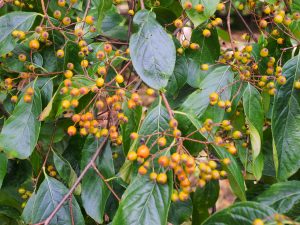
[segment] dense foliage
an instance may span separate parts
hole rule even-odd
[[[155,225],[178,224],[227,225],[300,224],[300,159],[300,0],[177,0],[9,0],[0,1],[0,154],[0,224],[70,225],[97,224],[126,225]],[[222,210],[215,210],[223,180],[227,180],[236,199],[232,205]]]

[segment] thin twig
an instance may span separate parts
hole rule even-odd
[[[106,179],[101,173],[98,169],[96,165],[95,164],[94,162],[92,165],[92,166],[95,171],[98,175],[105,183],[108,188],[116,198],[118,201],[122,201],[121,200],[118,196],[114,191],[112,187],[110,185],[106,180]]]
[[[106,143],[108,139],[107,136],[102,142],[96,151],[91,160],[86,166],[74,184],[69,191],[63,198],[55,208],[45,221],[40,223],[34,224],[37,225],[43,224],[45,225],[49,225],[49,224],[55,215],[60,209],[63,205],[66,200],[70,197],[80,182],[88,171],[93,165],[95,161],[98,157]]]
[[[243,17],[234,5],[233,3],[232,6],[233,7],[235,11],[238,15],[242,21],[248,31],[255,42],[257,42],[257,38],[255,36],[253,32],[250,28],[246,22]]]
[[[161,92],[160,94],[163,100],[168,112],[171,119],[174,117],[174,114],[172,110],[166,97],[164,93]]]
[[[143,9],[141,10],[145,9],[145,7],[144,0],[140,0],[141,9]]]

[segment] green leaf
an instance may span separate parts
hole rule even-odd
[[[186,57],[178,57],[176,60],[174,71],[173,70],[173,75],[171,76],[167,86],[166,89],[168,92],[168,94],[177,95],[179,91],[185,84],[187,80],[188,74],[187,76],[188,66]]]
[[[59,175],[65,182],[70,189],[73,186],[77,179],[77,175],[71,166],[70,163],[59,154],[54,151],[52,151],[53,155],[53,161],[56,169]],[[79,195],[81,191],[81,185],[79,184],[76,188],[74,192],[74,194]]]
[[[138,133],[140,134],[138,135],[144,136],[156,133],[166,131],[169,127],[169,115],[166,109],[162,106],[161,101],[157,106],[150,111],[145,118]],[[147,142],[147,145],[150,146],[156,141],[159,136],[159,134],[155,134],[157,135],[152,135]],[[152,148],[152,153],[154,153],[159,150],[159,145],[155,145],[157,146]],[[170,138],[166,137],[168,142],[170,142]]]
[[[171,199],[170,199],[172,191],[172,177],[168,177],[168,184],[162,185],[157,183],[150,180],[148,176],[142,176],[138,175],[127,188],[123,196],[116,214],[112,222],[112,225],[120,225],[118,224],[127,225],[155,224],[166,225],[167,223],[167,217]]]
[[[193,209],[192,224],[195,225],[200,224],[198,223],[202,222],[209,216],[208,209],[213,207],[218,199],[219,195],[220,186],[218,181],[211,181],[207,184],[206,184],[204,188],[197,188],[196,192],[192,195],[193,205]]]
[[[273,109],[272,122],[272,130],[274,142],[273,144],[274,160],[276,166],[277,178],[280,180],[285,180],[296,172],[300,167],[300,156],[299,152],[300,144],[300,135],[299,131],[300,121],[300,91],[294,88],[294,82],[300,79],[300,54],[287,62],[283,68],[283,76],[285,76],[287,80],[286,84],[278,87],[278,91],[275,96]]]
[[[139,106],[134,109],[128,109],[127,103],[125,104],[123,104],[123,111],[126,117],[127,115],[128,119],[128,122],[121,125],[122,135],[123,150],[125,154],[126,156],[130,148],[131,143],[130,134],[133,132],[137,132],[139,127],[142,115],[142,107]]]
[[[189,197],[189,199],[185,201],[181,201],[171,202],[171,204],[168,217],[168,222],[169,222],[173,225],[180,225],[184,222],[188,220],[191,216],[192,215],[193,207],[191,199]]]
[[[300,184],[300,181],[286,181],[288,182],[283,182],[274,184],[269,188],[257,197],[256,197],[255,201],[266,205],[273,208],[279,213],[284,214],[290,217],[294,218],[300,214],[300,192],[299,188]]]
[[[240,167],[237,161],[225,148],[213,145],[214,151],[219,159],[229,158],[231,162],[228,166],[225,166],[225,169],[228,175],[228,179],[232,190],[235,195],[241,199],[239,200],[245,201],[246,199],[245,188],[245,184],[242,172]]]
[[[205,221],[202,225],[217,225],[215,224],[222,225],[252,225],[253,221],[257,218],[268,221],[273,221],[272,219],[275,213],[276,213],[273,209],[268,207],[264,205],[248,201],[250,202],[237,203],[229,207],[214,214]]]
[[[82,190],[81,197],[83,206],[87,214],[92,218],[98,223],[103,223],[103,217],[106,204],[108,198],[110,194],[110,192],[104,181],[98,175],[93,168],[90,168],[84,177],[82,181]],[[109,143],[107,143],[102,153],[98,157],[95,163],[98,169],[105,178],[108,179],[115,175],[111,148]],[[82,151],[81,169],[83,169],[89,162],[99,146],[102,140],[97,140],[92,136],[88,136]]]
[[[102,27],[101,25],[102,32],[105,36],[122,40],[126,41],[127,40],[128,30],[128,26],[125,25],[126,21],[126,18],[118,13],[117,9],[116,7],[112,7],[108,12],[106,12],[105,16],[102,21]]]
[[[197,90],[190,95],[189,96],[182,105],[182,111],[189,112],[195,114],[198,118],[205,112],[209,104],[209,95],[213,92],[217,92],[219,91],[233,81],[233,73],[229,66],[220,66],[211,71],[202,81],[199,86],[199,90]],[[230,98],[231,94],[231,87],[227,87],[221,94],[220,98],[226,100]]]
[[[174,69],[176,57],[176,53],[175,46],[171,38],[164,30],[161,26],[155,19],[155,13],[145,10],[141,10],[135,15],[134,19],[134,23],[139,26],[139,31],[131,36],[129,46],[131,51],[130,53],[133,65],[138,74],[145,83],[151,87],[155,89],[161,89],[167,86],[168,81],[172,74]]]
[[[92,2],[93,6],[97,9],[97,20],[96,27],[99,33],[101,30],[102,25],[103,17],[104,19],[106,13],[112,6],[112,0],[93,0]]]
[[[64,111],[63,107],[62,106],[62,100],[67,100],[76,99],[69,94],[71,93],[63,94],[65,95],[60,94],[60,89],[65,86],[62,82],[53,96],[48,104],[39,116],[39,121],[43,121],[47,119],[51,119],[59,117]],[[85,77],[80,77],[76,76],[71,79],[72,83],[72,87],[76,88],[85,87],[90,87],[94,85],[94,82],[90,80]],[[78,100],[83,96],[81,95],[75,98],[77,99]]]
[[[5,154],[1,153],[0,154],[0,188],[1,188],[3,181],[7,171],[7,168],[8,160]]]
[[[11,12],[0,17],[0,34],[1,32],[0,41],[0,55],[6,54],[7,53],[13,50],[17,44],[17,42],[13,36],[11,35],[12,31],[16,30],[20,30],[25,32],[29,30],[33,24],[35,19],[37,15],[40,15],[38,13],[30,12]]]
[[[22,217],[27,224],[32,224],[44,221],[53,211],[62,199],[68,192],[68,189],[60,182],[53,178],[49,177],[46,174],[45,179],[38,189],[37,193],[33,194],[27,203],[22,215]],[[66,202],[61,208],[55,215],[51,221],[49,225],[72,225],[69,202]],[[80,208],[74,196],[72,196],[72,212],[75,224],[81,225],[85,224]]]
[[[22,94],[20,100],[16,106],[14,110],[12,115],[5,121],[2,131],[0,135],[0,148],[10,157],[24,159],[30,156],[36,145],[39,135],[41,124],[37,119],[42,109],[41,95],[39,90],[33,82],[31,85],[34,89],[34,94],[30,103],[25,103]]]
[[[261,178],[264,164],[263,159],[263,155],[261,151],[261,148],[263,136],[264,113],[262,102],[262,98],[260,94],[257,89],[248,83],[243,95],[243,105],[246,118],[246,122],[248,123],[250,132],[250,137],[252,150],[253,170],[255,178],[258,180]]]
[[[195,6],[198,4],[202,4],[204,7],[204,11],[201,13],[198,12],[193,8],[189,10],[186,10],[186,12],[188,16],[194,24],[196,28],[199,25],[207,20],[212,16],[213,16],[217,8],[217,6],[219,2],[219,0],[188,0],[193,4],[191,5]],[[184,6],[185,2],[189,1],[187,0],[181,0],[182,6]]]
[[[199,44],[200,48],[197,50],[187,49],[186,52],[186,56],[194,59],[197,63],[202,64],[204,63],[215,64],[216,60],[219,58],[220,54],[220,46],[219,41],[218,34],[216,29],[211,30],[211,36],[209,37],[204,37],[202,33],[203,29],[199,27],[192,31],[191,42]],[[206,74],[208,72],[206,71],[201,71]]]

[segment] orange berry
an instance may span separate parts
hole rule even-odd
[[[69,136],[74,136],[75,135],[77,130],[76,130],[75,126],[69,126],[68,128],[68,132],[67,130]]]
[[[137,155],[135,151],[129,151],[127,155],[127,159],[130,161],[135,161],[137,159]]]
[[[159,173],[157,177],[157,179],[156,179],[159,184],[165,184],[167,181],[167,175],[164,173]]]
[[[148,147],[146,145],[142,145],[138,148],[137,152],[137,156],[142,158],[146,158],[150,155],[150,151]]]
[[[140,166],[138,170],[138,173],[141,175],[145,175],[147,173],[147,169],[143,166]]]
[[[161,165],[163,167],[167,167],[169,164],[169,158],[166,156],[160,156],[158,160],[159,165]]]

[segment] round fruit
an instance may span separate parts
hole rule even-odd
[[[202,33],[204,37],[210,37],[211,35],[211,34],[210,30],[206,29],[204,29]]]
[[[29,47],[33,50],[38,50],[40,46],[39,41],[35,39],[31,40],[29,43]]]
[[[267,57],[269,53],[269,52],[267,48],[263,48],[262,50],[261,48],[260,55],[263,57]]]
[[[74,136],[75,135],[77,130],[76,130],[75,126],[70,126],[69,125],[68,130],[67,132],[69,136]]]
[[[159,184],[165,184],[167,181],[167,175],[165,173],[161,173],[157,175],[157,179],[156,179]]]
[[[61,49],[59,49],[56,54],[58,58],[63,58],[64,56],[64,51]]]
[[[182,20],[178,19],[177,18],[174,22],[175,27],[178,28],[182,28],[183,27],[183,23]]]
[[[127,155],[127,159],[130,161],[135,161],[137,159],[137,155],[135,151],[129,151]]]
[[[145,158],[144,159],[148,157],[150,155],[150,151],[148,147],[146,145],[142,145],[138,148],[137,152],[137,156],[141,158]]]
[[[94,17],[89,15],[90,16],[86,16],[85,21],[87,24],[92,25],[94,24],[94,19],[95,21]]]
[[[169,164],[169,158],[166,156],[160,156],[158,160],[159,165],[161,165],[163,167],[167,167]]]
[[[124,78],[121,74],[117,74],[115,78],[117,83],[120,84],[124,82]]]
[[[264,224],[263,220],[259,219],[255,219],[252,224],[253,225],[264,225]]]

